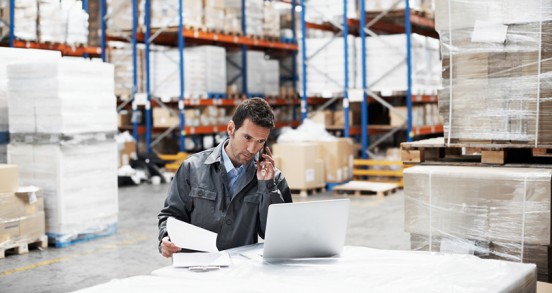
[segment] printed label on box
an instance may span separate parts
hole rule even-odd
[[[310,169],[305,170],[305,177],[306,182],[310,182],[314,181],[315,177],[315,173],[314,169],[310,168]]]

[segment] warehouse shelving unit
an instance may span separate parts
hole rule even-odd
[[[8,43],[1,42],[1,45],[16,48],[25,48],[40,49],[60,51],[63,56],[86,57],[101,57],[105,60],[103,57],[105,52],[104,47],[97,47],[81,45],[75,46],[59,43],[46,43],[34,41],[17,40],[15,34],[15,21],[14,17],[15,5],[15,0],[9,0],[9,8],[10,22],[1,20],[2,21],[9,24],[8,36]],[[88,0],[83,0],[82,3],[83,10],[88,11]],[[100,16],[103,20],[106,11],[100,8]],[[102,36],[105,35],[105,26],[102,26]],[[0,41],[7,37],[5,36],[0,36]],[[102,4],[105,0],[101,0]]]
[[[185,89],[184,76],[185,57],[184,50],[186,43],[205,44],[214,44],[229,47],[240,47],[242,54],[241,70],[243,94],[240,98],[248,98],[256,96],[264,97],[263,93],[249,93],[247,85],[247,48],[256,48],[275,51],[291,52],[294,56],[298,50],[294,35],[294,40],[272,41],[247,36],[245,10],[245,0],[242,0],[242,35],[219,33],[200,30],[194,28],[184,27],[182,16],[183,5],[179,0],[179,25],[177,29],[159,28],[152,29],[150,25],[150,10],[145,8],[145,28],[143,32],[137,30],[138,18],[137,0],[132,1],[133,20],[131,37],[133,48],[133,89],[131,98],[118,106],[118,110],[125,108],[128,104],[132,103],[133,114],[132,123],[133,136],[137,142],[141,135],[145,135],[146,149],[148,153],[152,152],[152,148],[164,138],[174,133],[178,127],[179,145],[180,152],[186,152],[184,140],[187,135],[204,134],[212,134],[225,131],[227,125],[189,127],[185,125],[184,111],[187,107],[208,106],[236,106],[241,100],[226,99],[226,93],[208,93],[209,99],[190,99],[184,96]],[[174,113],[174,102],[163,102],[151,94],[150,73],[150,62],[149,57],[151,44],[168,45],[173,46],[177,43],[180,54],[179,63],[180,94],[177,105],[180,123],[178,126],[168,127],[152,127],[152,107],[163,107]],[[138,42],[145,44],[145,76],[146,92],[142,94],[137,92],[137,72],[136,68],[137,52],[136,47]],[[139,126],[137,117],[140,110],[136,99],[140,95],[145,101],[144,105],[145,115],[145,126]],[[298,102],[291,101],[278,98],[267,98],[270,104],[275,106],[284,105],[298,106]],[[299,125],[299,121],[276,123],[276,127],[290,126],[295,127]],[[108,36],[108,39],[113,40],[125,41],[125,38]],[[291,70],[295,73],[296,61],[293,57]],[[150,7],[152,0],[145,0],[145,7]],[[292,26],[294,26],[296,14],[292,13]],[[294,0],[290,3],[293,10],[296,5]],[[153,134],[157,134],[156,139],[152,140]],[[102,42],[102,47],[105,47],[105,42]],[[298,78],[292,77],[294,82]]]
[[[434,95],[418,95],[412,96],[411,65],[411,36],[413,32],[427,36],[437,38],[438,36],[434,28],[434,21],[423,17],[414,13],[410,10],[409,1],[405,1],[404,21],[400,23],[387,20],[386,15],[403,0],[398,0],[389,10],[383,11],[374,17],[367,17],[365,9],[365,0],[360,0],[360,14],[359,19],[349,18],[347,14],[347,1],[343,1],[343,16],[342,27],[338,24],[320,24],[305,22],[305,9],[309,8],[302,2],[301,24],[302,32],[301,42],[303,50],[302,54],[303,74],[302,79],[303,85],[302,98],[304,102],[301,109],[303,119],[307,117],[307,88],[306,84],[307,76],[306,68],[308,60],[314,56],[306,57],[306,45],[305,38],[307,29],[325,30],[343,34],[344,40],[344,76],[342,97],[332,98],[319,109],[324,109],[329,105],[342,98],[345,123],[343,127],[328,127],[328,130],[337,131],[342,131],[345,137],[360,135],[362,150],[362,157],[367,158],[370,153],[369,149],[377,145],[403,128],[402,127],[368,126],[368,108],[370,103],[380,103],[390,110],[402,116],[385,98],[370,90],[370,85],[367,84],[366,37],[367,33],[372,37],[378,37],[378,33],[394,34],[405,33],[406,37],[406,52],[407,78],[408,88],[404,95],[407,106],[406,129],[408,142],[415,136],[429,135],[443,132],[443,125],[436,125],[412,126],[412,103],[436,103],[438,98]],[[361,41],[361,60],[362,88],[360,92],[362,97],[361,127],[349,127],[349,107],[350,103],[349,94],[348,57],[348,45],[346,36],[350,33],[359,34]],[[383,134],[381,138],[369,145],[368,134]]]

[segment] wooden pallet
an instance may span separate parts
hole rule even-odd
[[[345,194],[357,196],[368,195],[376,195],[379,197],[383,197],[397,191],[400,185],[393,183],[370,182],[368,181],[350,181],[350,182],[337,186],[332,189],[335,194]]]
[[[46,235],[43,235],[35,239],[28,242],[20,242],[1,247],[0,248],[0,259],[5,258],[6,254],[15,254],[19,255],[21,254],[25,254],[29,252],[29,247],[35,247],[41,249],[46,249],[48,246],[48,239]]]
[[[496,142],[491,143],[483,141],[473,142],[457,142],[446,144],[444,138],[441,137],[406,143],[401,143],[401,158],[404,164],[413,164],[426,162],[430,162],[458,164],[484,164],[503,165],[509,163],[520,164],[552,164],[552,146],[544,146],[536,148],[528,144],[505,143],[499,144]]]
[[[310,195],[315,195],[313,194],[325,192],[325,187],[315,187],[317,188],[298,189],[291,189],[291,194],[294,195],[302,197],[306,197]]]
[[[401,161],[377,160],[371,160],[355,159],[353,165],[353,180],[386,183],[393,183],[398,184],[401,189],[404,185],[403,176],[403,171],[405,167]]]

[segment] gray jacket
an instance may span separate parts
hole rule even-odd
[[[159,240],[168,235],[166,231],[166,221],[169,216],[205,229],[218,233],[217,242],[217,247],[221,250],[257,243],[257,235],[264,238],[268,210],[268,206],[273,203],[291,202],[291,192],[284,177],[279,170],[276,170],[274,180],[258,181],[256,177],[256,163],[249,164],[243,175],[245,180],[240,180],[241,184],[236,187],[236,194],[230,202],[227,172],[222,161],[222,147],[225,141],[216,147],[193,155],[183,162],[172,181],[164,207],[158,215]]]

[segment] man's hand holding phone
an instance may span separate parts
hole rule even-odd
[[[275,169],[274,161],[272,157],[272,154],[269,148],[265,144],[259,153],[259,158],[257,164],[257,180],[269,180],[274,179]]]

